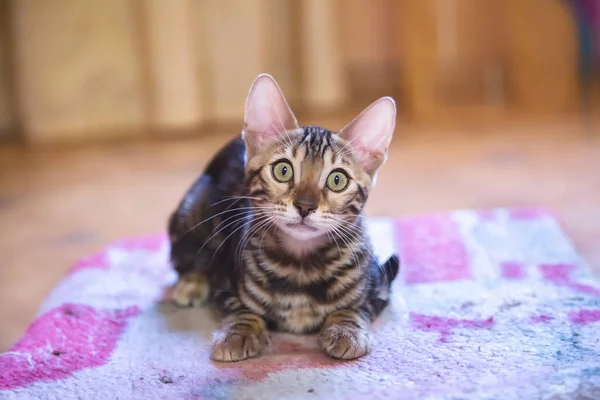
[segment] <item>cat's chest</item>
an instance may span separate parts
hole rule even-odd
[[[304,291],[300,290],[288,291],[275,290],[266,282],[257,282],[247,275],[239,289],[240,301],[248,308],[259,315],[263,316],[272,329],[295,333],[304,333],[313,332],[321,326],[329,313],[333,311],[332,305],[321,302],[311,294],[309,290]]]
[[[240,288],[240,300],[249,308],[269,321],[271,326],[279,330],[297,333],[313,332],[321,327],[329,313],[347,305],[348,301],[357,298],[352,294],[357,290],[355,269],[342,269],[347,263],[344,257],[326,250],[321,253],[299,259],[287,256],[266,246],[260,251],[258,246],[246,253],[244,271]]]
[[[303,294],[290,294],[274,297],[265,316],[276,329],[289,332],[298,333],[302,333],[313,332],[319,329],[325,320],[329,311],[324,305],[318,302],[308,294]]]

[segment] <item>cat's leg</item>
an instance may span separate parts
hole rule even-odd
[[[206,269],[201,267],[206,264],[204,258],[200,258],[197,253],[198,244],[193,237],[182,235],[180,237],[172,233],[171,236],[171,262],[175,271],[177,272],[178,279],[172,290],[171,298],[174,303],[181,307],[200,307],[206,302],[210,294],[211,289],[209,280],[205,273]]]
[[[201,307],[207,300],[210,293],[210,285],[208,279],[204,274],[197,272],[189,272],[184,274],[180,275],[173,289],[171,297],[175,304],[181,307]]]
[[[216,300],[224,316],[219,329],[213,336],[213,346],[211,356],[212,360],[230,362],[239,361],[259,355],[263,348],[270,344],[270,340],[264,319],[242,305],[237,296],[230,293],[226,294],[218,294]]]
[[[333,312],[328,316],[322,329],[319,338],[322,350],[329,356],[336,359],[354,359],[359,358],[368,353],[370,346],[371,338],[370,327],[371,319],[367,312],[351,309],[344,309]]]
[[[264,320],[259,316],[250,312],[245,312],[227,316],[223,321],[219,330],[214,334],[211,358],[216,361],[234,362],[243,360],[257,356],[270,342],[269,337]]]
[[[168,222],[168,230],[170,242],[170,255],[172,266],[178,275],[178,279],[172,291],[171,298],[176,305],[183,307],[199,307],[207,301],[211,290],[209,280],[206,275],[208,263],[204,254],[199,254],[199,250],[210,236],[214,227],[202,223],[210,215],[208,204],[211,204],[213,191],[210,178],[203,174],[194,184],[186,194],[176,210],[170,216]]]

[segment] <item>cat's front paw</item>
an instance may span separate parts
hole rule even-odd
[[[181,307],[199,307],[203,305],[209,297],[210,291],[210,286],[206,278],[203,274],[192,272],[179,277],[173,289],[171,296],[172,299],[175,304]]]
[[[215,336],[211,356],[214,361],[231,362],[240,361],[257,356],[270,342],[267,330],[254,331],[256,330],[237,330],[231,331],[218,332]]]
[[[325,328],[320,335],[320,341],[323,351],[329,356],[336,359],[348,360],[360,358],[369,352],[371,337],[370,332],[364,329],[345,326],[346,325],[332,325]]]

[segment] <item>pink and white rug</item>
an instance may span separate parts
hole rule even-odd
[[[209,361],[210,336],[217,324],[205,309],[181,310],[159,302],[165,289],[176,279],[168,264],[168,244],[163,235],[130,239],[112,244],[102,252],[81,260],[51,293],[24,337],[9,351],[0,355],[0,399],[278,399],[285,398],[332,399],[568,399],[600,399],[600,282],[594,278],[554,218],[543,210],[497,210],[485,211],[460,211],[399,219],[372,219],[369,226],[378,255],[383,258],[396,251],[402,258],[401,272],[394,286],[394,303],[375,324],[373,353],[355,362],[331,361],[320,352],[315,337],[274,334],[272,345],[262,357],[230,365]]]

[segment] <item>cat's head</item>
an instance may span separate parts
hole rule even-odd
[[[246,103],[243,137],[246,145],[246,173],[251,201],[255,208],[256,218],[268,225],[272,222],[284,232],[298,239],[308,239],[346,229],[345,225],[358,217],[374,184],[378,170],[385,160],[395,127],[396,109],[394,101],[389,96],[375,101],[338,133],[316,126],[299,126],[278,85],[270,75],[262,74],[252,84]]]

